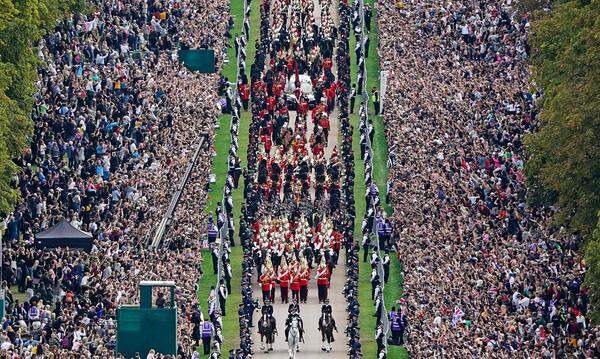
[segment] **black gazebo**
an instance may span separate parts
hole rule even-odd
[[[86,251],[90,251],[93,243],[93,237],[90,233],[79,230],[72,225],[66,220],[63,220],[50,228],[35,235],[35,243],[38,248],[53,249],[51,248],[66,247],[76,249],[82,249]]]

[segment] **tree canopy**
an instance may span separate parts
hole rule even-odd
[[[527,137],[528,150],[531,156],[526,169],[533,202],[544,205],[557,205],[560,210],[556,220],[566,223],[589,239],[598,219],[597,215],[600,205],[600,93],[600,16],[600,0],[584,1],[575,0],[555,5],[553,11],[533,21],[531,41],[533,50],[532,58],[534,84],[543,91],[539,131]]]
[[[532,64],[534,85],[542,91],[542,97],[539,131],[528,136],[526,143],[531,156],[526,167],[532,203],[544,205],[556,205],[559,210],[555,220],[582,234],[586,240],[584,253],[587,267],[585,283],[590,289],[592,308],[600,309],[600,114],[600,0],[575,0],[554,4],[552,11],[545,14],[537,13],[532,26]],[[592,317],[597,323],[599,317],[597,312]]]
[[[33,104],[34,85],[37,78],[37,68],[41,65],[36,55],[36,45],[43,36],[51,29],[62,16],[83,7],[83,0],[0,0],[0,75],[0,213],[7,213],[11,211],[18,198],[18,192],[11,184],[11,179],[18,169],[12,159],[20,155],[21,151],[28,146],[32,129],[31,113]]]

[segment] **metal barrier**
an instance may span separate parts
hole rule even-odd
[[[365,166],[365,183],[368,192],[372,186],[377,187],[373,179],[373,152],[370,137],[370,133],[375,130],[369,127],[370,125],[368,116],[369,104],[369,99],[367,87],[368,74],[365,56],[365,30],[366,28],[364,20],[364,0],[358,0],[359,6],[359,13],[361,25],[361,33],[360,40],[361,54],[364,69],[362,78],[360,77],[361,69],[358,70],[358,79],[362,81],[362,85],[358,84],[362,88],[361,95],[360,119],[361,123],[359,127],[361,134],[363,134],[366,140],[365,147],[365,153],[363,159]],[[387,347],[387,343],[389,328],[389,321],[388,312],[385,303],[385,298],[383,293],[385,286],[383,262],[379,260],[377,267],[378,274],[381,279],[382,304],[381,319],[380,317],[384,332],[384,347]],[[381,210],[380,206],[377,206],[376,202],[372,201],[371,214],[367,209],[365,213],[365,219],[371,218],[373,225],[369,235],[375,237],[376,242],[375,250],[379,258],[382,258],[378,242],[375,217]]]
[[[217,288],[222,277],[223,267],[222,258],[225,240],[230,239],[228,234],[231,223],[233,220],[233,201],[231,208],[231,213],[228,213],[226,204],[228,193],[231,197],[232,188],[229,184],[229,179],[232,175],[233,168],[231,160],[235,161],[235,156],[238,150],[238,144],[239,124],[242,104],[240,95],[237,90],[237,85],[241,77],[241,73],[246,71],[245,62],[245,48],[249,39],[249,27],[245,26],[249,19],[249,9],[248,2],[244,0],[243,12],[244,16],[242,28],[241,41],[241,46],[239,46],[236,61],[236,79],[230,101],[233,111],[230,122],[230,138],[231,146],[228,154],[227,167],[227,176],[225,182],[221,203],[222,208],[225,214],[225,219],[221,230],[219,247],[217,281],[215,288]]]
[[[207,140],[205,136],[202,136],[197,146],[191,161],[189,162],[184,175],[180,181],[174,195],[172,197],[169,205],[164,216],[160,223],[150,244],[150,248],[158,248],[160,245],[168,227],[172,220],[174,212],[181,196],[181,194],[189,179],[192,170],[197,160],[201,150]]]

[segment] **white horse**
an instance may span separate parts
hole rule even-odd
[[[288,335],[289,359],[296,359],[296,353],[298,350],[299,346],[300,334],[298,320],[297,318],[293,318],[290,327]]]

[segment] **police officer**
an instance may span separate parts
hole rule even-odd
[[[364,234],[363,237],[363,239],[361,244],[363,248],[363,262],[367,262],[367,259],[370,245],[371,245],[370,241],[370,237],[368,234]]]
[[[383,331],[383,327],[380,323],[377,327],[375,338],[377,345],[377,352],[378,354],[382,352],[384,348],[384,339],[385,335]]]
[[[261,316],[264,315],[266,315],[270,317],[273,315],[274,311],[273,307],[269,299],[265,299],[264,302],[264,303],[261,309]]]
[[[214,335],[214,328],[213,324],[209,321],[204,319],[203,314],[200,314],[201,324],[200,326],[201,330],[201,337],[203,345],[203,351],[204,355],[210,354],[211,343],[211,339]]]
[[[377,234],[379,242],[379,249],[382,249],[387,247],[385,245],[386,241],[385,222],[383,218],[377,216],[376,220]]]
[[[259,305],[257,300],[252,300],[250,296],[244,296],[244,310],[246,316],[247,316],[249,323],[247,324],[251,327],[253,327],[253,316],[255,309],[259,308]]]
[[[389,253],[386,251],[383,258],[382,263],[383,268],[384,272],[384,283],[387,283],[389,278],[390,264],[390,260]]]
[[[232,289],[231,288],[231,283],[232,275],[233,275],[231,263],[229,258],[228,257],[225,261],[224,276],[223,276],[225,280],[228,293],[231,293]]]
[[[219,304],[220,306],[221,312],[223,316],[226,316],[226,297],[227,299],[229,293],[223,281],[221,278],[218,293]]]
[[[293,310],[291,310],[293,311],[289,314],[285,324],[286,327],[285,332],[285,340],[287,343],[288,339],[288,335],[291,324],[294,318],[297,318],[298,322],[299,329],[300,335],[300,341],[303,341],[303,333],[304,331],[303,326],[303,322],[297,311]]]
[[[380,281],[379,275],[375,266],[374,265],[372,269],[370,281],[372,286],[372,294],[371,299],[374,300],[375,300],[375,290],[378,285],[380,285],[381,282]]]
[[[208,243],[211,244],[215,242],[218,236],[218,229],[214,221],[212,214],[209,215],[207,231],[208,235]]]
[[[216,243],[212,243],[211,246],[211,255],[213,270],[213,274],[218,274],[218,264],[219,252],[219,248],[217,244]]]
[[[385,218],[385,244],[386,246],[382,249],[387,250],[389,250],[389,246],[391,242],[393,244],[392,240],[393,230],[392,224],[389,218]]]

